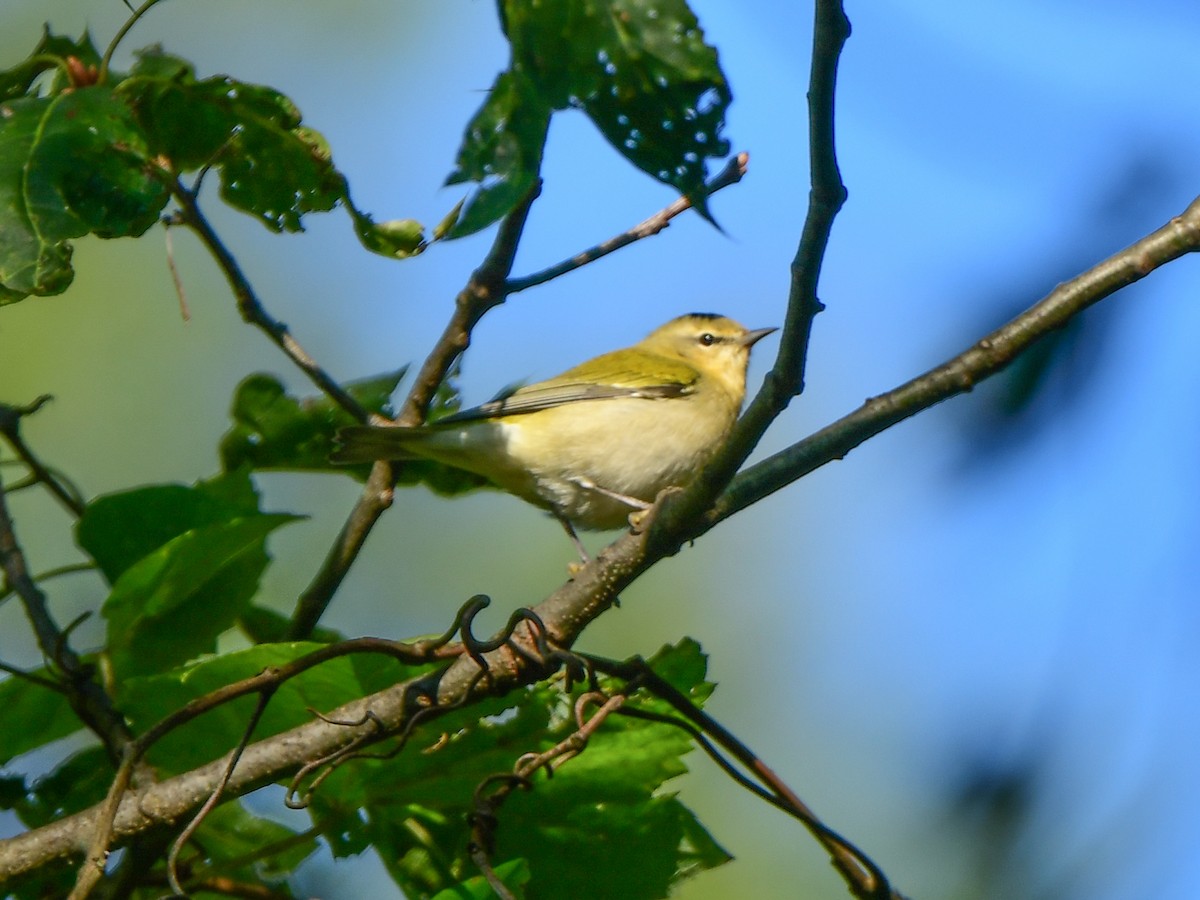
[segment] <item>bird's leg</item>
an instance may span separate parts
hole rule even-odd
[[[576,477],[571,480],[580,487],[586,490],[591,490],[629,506],[635,510],[644,511],[649,509],[652,504],[635,497],[617,492],[603,487],[585,478]]]
[[[569,520],[556,512],[553,513],[575,545],[581,557],[581,562],[569,562],[567,566],[569,574],[572,578],[586,565],[591,562],[591,558],[583,545]],[[614,597],[612,601],[614,606],[619,608],[621,604],[619,597]],[[645,515],[645,510],[632,514],[635,515]]]
[[[632,496],[623,494],[603,487],[587,479],[580,477],[572,479],[580,488],[593,491],[632,507],[632,511],[629,515],[628,520],[632,530],[637,532],[642,521],[653,504]]]
[[[575,546],[581,558],[581,563],[572,563],[568,564],[568,568],[572,576],[580,568],[590,562],[591,559],[569,520],[556,512],[552,513],[560,523]]]

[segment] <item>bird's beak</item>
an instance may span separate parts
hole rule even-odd
[[[761,339],[772,333],[776,332],[779,329],[775,327],[770,327],[747,331],[741,338],[739,343],[748,348],[752,346]]]

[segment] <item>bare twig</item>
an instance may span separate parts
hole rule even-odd
[[[818,0],[815,5],[813,47],[808,95],[810,195],[804,227],[793,262],[787,311],[776,361],[727,442],[681,495],[672,499],[660,519],[660,537],[686,520],[696,520],[731,479],[770,425],[803,388],[803,376],[812,321],[823,307],[817,296],[817,284],[834,219],[847,197],[838,167],[834,137],[835,88],[840,54],[851,30],[840,0]]]
[[[306,640],[312,633],[358,555],[376,521],[390,507],[393,500],[394,468],[392,462],[380,460],[375,463],[360,495],[318,572],[298,600],[289,622],[285,637],[289,640]]]
[[[628,230],[569,258],[538,272],[518,278],[509,279],[506,286],[507,294],[513,294],[544,283],[588,264],[641,239],[658,234],[670,224],[671,220],[692,207],[692,202],[687,196],[681,196],[666,207]],[[704,196],[710,195],[740,181],[747,173],[749,158],[748,152],[740,152],[705,186]]]
[[[417,425],[423,422],[436,391],[455,362],[469,345],[473,328],[489,310],[504,302],[509,292],[506,285],[530,209],[542,189],[539,178],[526,195],[501,222],[489,253],[457,296],[455,310],[437,343],[422,365],[396,422],[403,425]]]
[[[194,192],[176,180],[171,185],[172,193],[179,205],[178,219],[195,233],[213,256],[233,291],[240,314],[245,321],[258,327],[302,370],[316,386],[356,420],[365,423],[372,420],[372,416],[335,380],[319,366],[291,335],[286,325],[269,314],[255,293],[237,261],[220,239],[200,209]]]
[[[70,574],[76,574],[86,572],[93,572],[97,570],[96,563],[82,562],[55,567],[31,576],[35,582],[40,582]],[[11,586],[7,587],[0,586],[0,604],[15,592]]]
[[[274,693],[273,689],[261,691],[257,705],[249,719],[238,744],[230,753],[223,776],[214,787],[209,796],[196,814],[175,840],[167,857],[168,883],[177,895],[185,895],[178,877],[177,865],[179,853],[195,833],[209,813],[216,806],[253,734]]]
[[[700,745],[730,774],[742,785],[798,820],[830,854],[835,866],[842,875],[853,894],[863,900],[902,900],[902,896],[891,888],[882,870],[864,853],[847,840],[824,824],[815,814],[761,758],[672,685],[656,673],[640,657],[623,663],[586,654],[587,661],[597,670],[624,679],[632,687],[644,689],[668,703],[688,721],[683,721],[627,706],[620,713],[650,719],[683,728],[695,737],[697,731],[716,742],[756,776],[760,784],[756,784],[737,771],[703,739]]]
[[[65,693],[73,710],[83,723],[99,737],[113,761],[120,759],[125,745],[132,740],[132,735],[109,696],[92,676],[93,672],[70,647],[65,632],[58,627],[50,613],[44,595],[28,573],[24,555],[16,539],[13,522],[8,511],[3,484],[0,480],[0,564],[6,583],[20,598],[44,656],[56,666],[63,676]]]
[[[36,481],[42,483],[64,507],[77,517],[82,515],[85,505],[77,490],[71,489],[51,472],[26,445],[20,433],[20,422],[22,418],[33,414],[53,398],[49,394],[40,396],[31,403],[20,407],[0,403],[0,433],[10,445]]]
[[[176,222],[171,218],[165,218],[163,222],[167,265],[175,288],[179,304],[181,316],[184,322],[190,321],[191,316],[184,284],[175,260],[175,253],[171,230]]]

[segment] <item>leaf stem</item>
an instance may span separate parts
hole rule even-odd
[[[97,84],[104,84],[107,80],[112,56],[120,43],[138,21],[153,7],[163,0],[146,0],[143,4],[135,10],[116,33],[106,49],[102,58],[97,79]]]

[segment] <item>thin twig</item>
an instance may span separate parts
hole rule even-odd
[[[597,260],[636,241],[658,234],[669,225],[671,220],[692,207],[692,201],[686,196],[681,196],[663,209],[626,231],[543,270],[523,277],[509,279],[505,289],[510,295],[547,282]],[[740,181],[747,174],[749,159],[748,152],[740,152],[734,156],[720,172],[707,183],[702,195],[708,196]]]
[[[0,479],[0,565],[7,583],[20,598],[43,655],[60,669],[64,680],[65,693],[73,710],[83,723],[99,737],[110,757],[115,761],[121,758],[124,746],[133,739],[123,717],[113,704],[111,698],[94,679],[92,670],[73,651],[66,639],[67,633],[59,628],[51,615],[44,595],[29,575],[24,555],[16,539],[14,524],[8,511],[3,483]]]
[[[66,687],[59,681],[32,673],[0,661],[0,671],[12,677],[44,688],[53,692],[65,695],[67,691]]]
[[[507,282],[531,206],[541,192],[541,179],[537,180],[515,208],[502,219],[491,248],[483,263],[473,272],[467,284],[456,297],[455,309],[441,336],[421,367],[396,422],[403,425],[418,425],[423,422],[436,392],[455,362],[468,347],[473,329],[489,310],[503,303],[508,295]]]
[[[357,557],[377,520],[392,504],[394,492],[394,464],[385,460],[375,462],[359,496],[316,575],[298,599],[290,619],[285,636],[286,640],[303,640],[310,637]]]
[[[106,49],[102,59],[97,80],[97,84],[104,84],[108,74],[112,57],[120,43],[136,23],[154,6],[163,0],[147,0],[141,6],[137,8],[116,33]],[[128,0],[125,1],[128,7]]]
[[[173,219],[166,217],[163,221],[167,264],[175,289],[179,304],[181,316],[184,322],[190,321],[191,315],[184,284],[175,259],[174,246],[170,228],[175,224]]]
[[[172,193],[181,207],[178,214],[179,221],[193,231],[213,256],[224,275],[234,294],[240,314],[245,321],[258,327],[304,372],[315,385],[357,421],[364,423],[372,420],[372,415],[364,408],[308,354],[292,336],[287,326],[269,314],[255,293],[239,264],[224,244],[200,209],[195,194],[176,180],[171,186]]]
[[[766,799],[801,822],[827,851],[855,896],[867,900],[902,900],[902,896],[891,888],[882,870],[864,853],[847,840],[824,824],[815,814],[761,758],[685,695],[656,673],[640,657],[624,663],[585,654],[587,661],[599,671],[616,676],[663,699],[704,734],[721,746],[758,778],[770,795]],[[678,726],[685,724],[642,711],[624,709],[628,713]],[[763,796],[762,790],[749,785],[739,774],[735,779],[759,796]]]
[[[810,193],[804,228],[791,267],[791,283],[779,353],[768,375],[730,437],[683,493],[672,499],[658,520],[658,532],[651,537],[659,540],[685,520],[697,520],[729,482],[771,424],[803,388],[803,377],[813,319],[824,308],[817,296],[817,285],[833,223],[847,196],[838,168],[834,131],[836,76],[841,53],[851,29],[840,0],[818,0],[816,4],[808,96]]]
[[[68,489],[30,449],[20,434],[21,419],[33,414],[53,398],[49,394],[40,396],[28,405],[18,407],[0,403],[0,432],[8,442],[21,461],[29,470],[32,476],[46,487],[64,507],[77,517],[82,515],[85,504],[76,491]]]
[[[211,811],[217,805],[243,754],[274,693],[274,690],[263,690],[260,694],[256,707],[249,719],[237,746],[231,751],[222,777],[214,787],[206,801],[174,842],[167,857],[168,883],[177,895],[185,895],[178,878],[177,866],[179,854]]]

